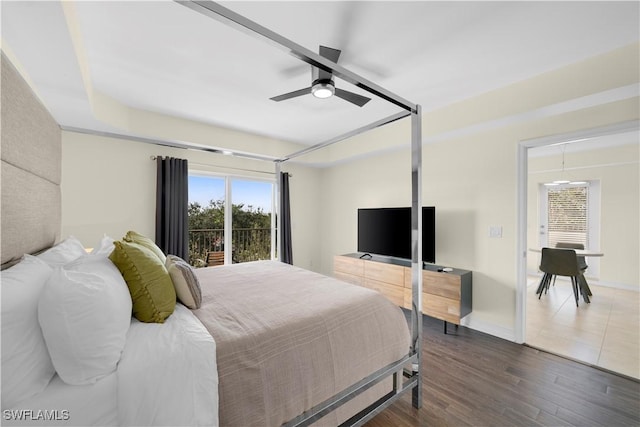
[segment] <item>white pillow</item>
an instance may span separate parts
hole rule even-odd
[[[40,259],[53,267],[64,265],[79,258],[87,255],[85,248],[79,240],[72,236],[69,236],[68,238],[42,253],[36,256]]]
[[[114,239],[106,235],[104,235],[98,245],[91,251],[90,256],[95,256],[108,257],[115,248],[114,243]]]
[[[57,267],[44,287],[38,306],[38,316],[49,352],[57,373],[64,382],[73,385],[91,384],[103,377],[115,371],[126,341],[126,336],[131,322],[132,302],[127,286],[119,271],[107,257],[85,257],[63,267]]]
[[[37,317],[38,301],[45,283],[53,271],[47,264],[33,256],[25,255],[22,261],[10,268],[1,272],[1,326],[2,346],[1,357],[2,379],[2,409],[11,408],[21,401],[43,391],[55,373]]]

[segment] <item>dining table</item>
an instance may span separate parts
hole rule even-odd
[[[576,255],[580,256],[589,257],[603,257],[604,253],[599,251],[584,249],[574,249],[564,248],[566,249],[575,251]],[[541,253],[542,252],[542,248],[529,248],[529,251],[537,253]],[[554,248],[557,249],[559,248]]]

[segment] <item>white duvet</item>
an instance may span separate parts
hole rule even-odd
[[[162,324],[154,324],[142,323],[133,318],[127,338],[127,343],[118,366],[118,421],[121,426],[218,426],[218,380],[215,341],[200,322],[185,306],[177,304],[174,313]]]
[[[215,341],[200,322],[184,305],[177,304],[174,313],[162,324],[146,324],[133,319],[127,337],[127,341],[116,372],[91,385],[85,386],[74,386],[63,383],[57,375],[43,392],[20,403],[15,410],[21,413],[3,414],[2,425],[41,425],[85,426],[92,425],[152,426],[218,426],[218,379]]]
[[[127,343],[118,367],[118,420],[120,425],[169,426],[212,426],[218,424],[218,380],[216,360],[216,349],[214,340],[197,318],[184,306],[177,304],[175,311],[163,324],[146,324],[133,319],[127,338]]]

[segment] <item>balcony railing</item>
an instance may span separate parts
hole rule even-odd
[[[271,259],[271,228],[239,228],[232,230],[232,263],[239,263],[260,260],[266,260]],[[189,253],[190,263],[197,267],[205,266],[208,252],[224,251],[224,229],[199,229],[197,230],[189,230]]]

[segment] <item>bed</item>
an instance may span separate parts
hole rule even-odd
[[[120,331],[118,358],[111,368],[83,384],[70,384],[45,360],[56,351],[44,347],[38,309],[38,292],[55,272],[73,263],[106,265],[103,245],[93,254],[80,253],[76,246],[74,257],[46,265],[38,257],[22,256],[57,250],[70,239],[60,242],[60,207],[61,141],[60,128],[3,54],[2,59],[2,204],[3,416],[4,425],[101,425],[290,425],[362,425],[407,390],[412,390],[414,407],[421,405],[420,368],[421,320],[420,223],[421,190],[420,109],[329,61],[285,40],[283,46],[307,63],[333,70],[335,74],[397,105],[406,106],[412,118],[413,298],[410,329],[401,310],[376,292],[274,261],[202,269],[197,271],[203,294],[203,307],[192,311],[179,304],[172,315],[161,325],[144,324],[129,317],[125,335]],[[35,345],[7,356],[13,350],[10,333],[3,333],[11,314],[31,328],[28,335]],[[36,387],[11,397],[4,380],[22,385],[21,374],[39,375]],[[28,301],[20,296],[26,280],[32,284],[34,274],[16,274],[24,268],[38,271],[38,286],[34,286]],[[7,363],[39,353],[40,371]],[[397,114],[374,124],[373,128],[406,116]],[[188,7],[218,6],[210,2],[186,3]],[[295,153],[276,162],[276,172],[285,161],[301,153]],[[250,30],[260,32],[260,27],[244,19]],[[213,12],[228,20],[224,7]],[[17,299],[4,298],[15,290]],[[89,269],[82,273],[103,276]]]
[[[218,350],[220,424],[244,426],[281,425],[335,395],[370,374],[408,355],[410,350],[409,332],[403,313],[379,293],[275,261],[263,261],[197,270],[203,290],[203,308],[193,311],[215,339]],[[323,425],[337,425],[346,420],[345,410],[321,419]],[[379,398],[373,388],[369,404]],[[392,385],[388,383],[385,393],[391,391]]]
[[[71,237],[35,256],[26,255],[15,265],[2,272],[3,393],[2,406],[5,425],[126,425],[279,426],[298,418],[377,371],[395,371],[397,381],[404,369],[399,360],[409,364],[410,340],[406,319],[401,310],[377,292],[275,261],[263,261],[194,270],[201,286],[202,304],[193,311],[179,303],[163,323],[143,323],[131,317],[130,295],[125,279],[108,256],[114,249],[113,239],[105,237],[89,255],[78,240]],[[385,395],[397,393],[398,384],[381,376],[342,407],[328,413],[317,411],[305,421],[326,426],[339,425]],[[67,283],[65,275],[77,275],[80,280]],[[50,310],[62,315],[50,319]],[[64,349],[55,348],[62,341]]]

